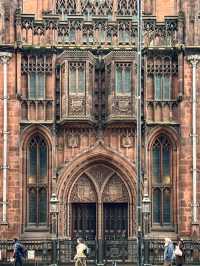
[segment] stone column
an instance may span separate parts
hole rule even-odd
[[[196,111],[197,113],[196,104],[196,72],[197,66],[200,60],[200,55],[192,55],[188,57],[188,61],[191,63],[192,67],[192,185],[193,189],[192,200],[192,223],[193,227],[192,231],[194,232],[195,231],[197,235],[199,230],[199,229],[197,217],[197,190],[196,192],[197,184],[197,134],[196,130],[197,126],[196,121]]]
[[[2,206],[3,204],[2,219],[2,224],[7,224],[7,178],[8,162],[7,157],[8,159],[8,153],[7,149],[8,143],[7,145],[8,139],[8,97],[7,78],[8,74],[7,72],[7,68],[8,62],[12,55],[11,53],[4,52],[0,52],[0,61],[3,65],[3,167],[2,165],[3,173],[3,199]]]

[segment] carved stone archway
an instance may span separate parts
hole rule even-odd
[[[114,166],[116,165],[102,159],[93,161],[88,163],[87,167],[83,167],[82,171],[74,175],[62,195],[63,207],[64,205],[63,211],[60,212],[65,215],[61,218],[61,229],[64,233],[63,237],[71,238],[73,234],[72,233],[72,205],[77,203],[84,204],[88,204],[94,203],[96,207],[96,234],[95,238],[102,239],[103,237],[103,225],[104,221],[103,214],[104,210],[103,209],[104,203],[126,204],[128,209],[127,213],[127,222],[128,226],[127,230],[127,234],[129,238],[133,237],[135,232],[134,230],[135,220],[135,190],[134,185],[129,183],[127,180],[127,176]],[[62,225],[66,225],[66,227],[62,229]]]

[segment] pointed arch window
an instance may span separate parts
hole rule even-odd
[[[37,135],[32,137],[29,143],[27,150],[27,192],[26,190],[27,198],[27,221],[28,225],[36,226],[47,225],[47,216],[48,210],[47,212],[48,207],[47,203],[48,193],[48,152],[47,145],[43,137]]]
[[[129,63],[118,63],[116,64],[115,73],[115,89],[116,95],[123,94],[130,95],[131,93],[131,64]]]
[[[153,212],[152,210],[153,220],[153,224],[162,226],[167,225],[171,225],[172,223],[172,165],[172,149],[171,145],[166,136],[163,135],[156,139],[153,145],[152,152],[152,204]]]
[[[86,85],[85,70],[85,62],[70,62],[69,65],[69,94],[84,94],[85,92]]]

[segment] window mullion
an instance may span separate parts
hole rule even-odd
[[[160,146],[160,177],[161,185],[160,189],[161,193],[161,206],[160,204],[161,210],[160,215],[161,215],[160,219],[161,223],[161,226],[163,226],[163,145],[161,141]],[[161,91],[162,93],[162,90]]]
[[[30,94],[31,87],[30,80],[30,73],[28,68],[28,75],[27,73],[28,77],[28,97],[30,100],[30,96],[31,92]]]
[[[161,184],[163,184],[163,145],[161,142],[160,147],[160,174]]]
[[[122,92],[124,95],[125,89],[125,66],[123,63],[122,70]]]
[[[44,56],[44,73],[43,71],[44,84],[43,91],[44,89],[43,96],[45,100],[46,98],[46,56]]]
[[[162,73],[161,78],[161,99],[164,100],[164,73]]]
[[[78,84],[78,77],[79,71],[77,70],[79,70],[77,66],[76,67],[76,82],[75,80],[76,84],[76,94],[78,94],[78,89],[79,91]]]
[[[37,166],[36,181],[36,189],[37,193],[36,196],[37,194],[36,201],[37,217],[37,226],[39,223],[39,169],[40,165],[38,164],[40,164],[39,155],[39,143],[37,143]]]
[[[160,193],[160,201],[161,199],[160,206],[160,225],[162,226],[163,225],[162,214],[162,188],[160,185],[159,189]]]
[[[35,98],[38,99],[38,94],[39,96],[38,89],[38,73],[37,66],[38,60],[37,59],[38,59],[36,55],[36,68],[35,76],[36,82],[36,86],[35,91],[36,89],[35,94]]]

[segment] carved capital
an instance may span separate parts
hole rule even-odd
[[[12,57],[12,53],[4,52],[0,52],[0,63],[5,64],[7,64],[11,57]]]
[[[196,67],[200,60],[200,55],[190,55],[192,56],[188,56],[188,61],[193,65],[191,66]]]

